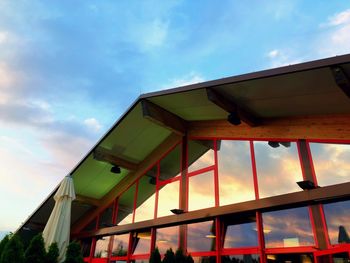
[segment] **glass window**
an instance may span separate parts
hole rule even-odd
[[[107,258],[108,256],[108,248],[110,237],[108,236],[104,236],[106,237],[102,237],[96,241],[95,251],[94,256],[96,258]]]
[[[350,201],[341,201],[343,202],[332,203],[323,205],[324,212],[326,219],[328,233],[330,240],[331,244],[335,244],[350,243],[349,233],[350,229]]]
[[[175,254],[176,249],[177,251],[179,239],[178,241],[179,231],[179,226],[173,226],[175,227],[160,228],[156,230],[156,247],[158,247],[160,254],[164,254],[171,247]]]
[[[191,211],[215,206],[215,201],[214,178],[214,171],[210,171],[202,174],[197,175],[189,177],[189,194],[188,207],[189,211]]]
[[[224,248],[232,248],[249,247],[253,247],[258,246],[257,228],[256,223],[255,215],[253,216],[247,216],[241,220],[236,216],[230,217],[223,219],[224,241]]]
[[[320,263],[327,263],[331,262],[336,263],[346,263],[350,262],[349,252],[344,252],[342,253],[338,253],[330,255],[326,255],[317,257],[317,262]],[[329,260],[332,259],[333,261]]]
[[[219,185],[219,191],[220,205],[224,205],[228,204],[241,202],[255,199],[255,194],[251,161],[250,148],[250,143],[246,141],[234,141],[223,140],[219,149],[218,147],[218,163]]]
[[[191,224],[190,223],[187,227],[187,249],[189,252],[210,251],[215,251],[216,247],[216,232],[215,225],[214,221],[205,221],[207,222],[203,222]]]
[[[145,231],[141,232],[137,232],[133,234],[133,253],[134,255],[139,254],[147,254],[150,252],[151,242],[151,231]]]
[[[97,219],[98,218],[94,218],[89,224],[84,227],[82,231],[89,231],[94,230],[96,229]]]
[[[198,257],[193,257],[194,263],[216,263],[216,256],[196,256]]]
[[[198,170],[209,166],[214,165],[215,160],[214,155],[214,141],[210,140],[211,141],[205,140],[189,140],[188,143],[188,172],[190,172]]]
[[[253,254],[246,254],[244,255],[226,255],[221,257],[221,262],[224,263],[259,263],[260,258],[259,255]]]
[[[92,243],[92,238],[86,238],[81,240],[81,245],[83,257],[88,257],[90,256],[90,252]]]
[[[285,262],[295,262],[308,263],[312,263],[314,262],[312,254],[304,254],[293,253],[289,254],[269,254],[266,256],[267,260],[268,263]]]
[[[171,211],[170,210],[179,208],[179,198],[180,184],[179,180],[174,182],[170,183],[160,187],[158,194],[158,206],[157,217],[167,216],[168,215],[172,215]]]
[[[116,224],[120,225],[132,223],[133,216],[134,202],[136,187],[135,183],[132,187],[131,187],[120,196],[118,200],[118,208]]]
[[[171,151],[161,160],[160,161],[160,170],[159,181],[163,181],[174,178],[179,176],[181,172],[181,154],[182,144],[179,144]]]
[[[122,257],[127,256],[128,250],[129,238],[129,234],[125,234],[121,235],[114,235],[113,237],[112,256],[113,257]]]
[[[301,191],[301,188],[295,183],[303,180],[301,168],[296,143],[279,142],[254,142],[255,155],[258,180],[259,194],[260,198],[293,192]]]
[[[269,248],[278,247],[289,247],[310,246],[314,246],[314,241],[313,232],[310,221],[308,207],[302,207],[300,208],[296,208],[263,213],[263,230],[265,238],[265,246]]]
[[[108,207],[100,214],[99,221],[99,228],[107,227],[112,226],[113,207],[113,204]]]
[[[155,204],[155,199],[156,185],[154,182],[154,177],[151,177],[147,174],[140,178],[138,185],[137,202],[137,207],[135,213],[135,222],[152,219],[154,218]],[[153,168],[151,171],[154,170]]]
[[[314,167],[317,178],[318,185],[323,186],[331,185],[350,181],[350,144],[338,144],[316,143],[310,143],[310,146]]]

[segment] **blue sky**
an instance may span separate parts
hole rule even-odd
[[[34,210],[112,124],[141,93],[240,74],[342,54],[350,53],[350,1],[345,0],[295,1],[229,1],[87,1],[50,1],[0,0],[0,209],[1,213],[0,231],[14,231]]]

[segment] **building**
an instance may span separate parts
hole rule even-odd
[[[81,241],[86,262],[148,262],[150,251],[157,247],[163,255],[170,246],[174,250],[180,247],[189,252],[196,262],[349,262],[350,244],[349,236],[350,224],[350,55],[345,55],[232,77],[141,95],[108,132],[72,171],[77,197],[72,206],[72,237]],[[54,203],[53,198],[54,191],[17,231],[24,237],[42,230],[48,218]]]

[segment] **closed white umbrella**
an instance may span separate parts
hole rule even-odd
[[[66,249],[69,243],[70,233],[71,210],[71,206],[72,200],[76,199],[74,188],[73,180],[71,176],[66,176],[62,181],[59,188],[54,196],[55,204],[47,223],[43,231],[43,237],[45,241],[46,250],[52,243],[56,242],[58,246],[59,250],[59,262],[64,262]]]

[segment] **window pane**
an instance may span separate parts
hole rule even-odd
[[[133,213],[134,202],[136,186],[135,187],[135,184],[131,187],[120,196],[118,200],[118,210],[116,224],[120,225],[132,223]]]
[[[265,241],[265,246],[269,248],[276,247],[289,247],[306,246],[310,246],[314,245],[314,241],[312,227],[311,227],[308,209],[307,207],[303,207],[297,208],[263,213],[263,222]]]
[[[189,211],[201,209],[215,206],[215,201],[214,178],[214,171],[210,171],[205,173],[189,177],[189,198],[188,205]]]
[[[89,231],[94,230],[96,229],[97,219],[98,218],[94,218],[89,224],[84,227],[82,231]]]
[[[227,219],[223,220],[224,224],[224,229],[225,233],[224,238],[224,248],[230,248],[249,247],[253,247],[258,246],[257,229],[255,216],[247,216],[243,222],[235,222],[236,216],[231,218],[233,220]]]
[[[214,165],[214,142],[210,140],[211,141],[205,140],[189,140],[188,143],[188,172],[190,172],[213,165]]]
[[[187,227],[187,249],[189,252],[204,251],[215,251],[216,247],[216,236],[215,225],[214,221],[209,221],[205,222],[190,224]]]
[[[151,240],[151,231],[146,231],[142,232],[134,233],[133,238],[133,246],[134,250],[133,253],[134,255],[139,254],[147,254],[150,252]]]
[[[162,181],[170,179],[179,176],[181,171],[180,172],[181,166],[181,154],[182,144],[179,144],[160,161],[160,171],[159,180]]]
[[[108,207],[100,214],[99,221],[99,228],[107,227],[112,225],[113,206],[113,204]]]
[[[244,255],[230,255],[222,256],[221,258],[221,262],[224,263],[259,263],[259,259],[260,259],[259,255],[251,254],[246,254]]]
[[[168,215],[172,215],[171,211],[170,210],[179,208],[179,195],[180,183],[179,181],[175,181],[175,182],[167,184],[160,189],[158,193],[158,206],[157,217],[167,216]]]
[[[308,263],[312,263],[314,262],[312,254],[301,254],[293,253],[291,254],[270,254],[265,257],[267,257],[267,261],[268,263],[285,262],[295,262]]]
[[[135,214],[135,222],[152,219],[154,218],[155,202],[155,197],[156,187],[154,179],[147,174],[143,176],[142,176],[140,180],[139,181],[137,197],[137,206]]]
[[[81,245],[83,257],[88,257],[90,256],[90,252],[92,243],[92,238],[85,238],[87,239],[82,239],[81,241]]]
[[[216,256],[203,256],[201,257],[193,257],[194,263],[216,263]]]
[[[96,258],[104,258],[108,257],[108,248],[110,237],[108,236],[100,238],[96,242],[96,244],[94,256]]]
[[[117,235],[113,236],[112,256],[113,257],[122,257],[127,255],[128,250],[129,238],[129,234],[125,234],[121,235]]]
[[[326,204],[323,206],[327,224],[328,232],[331,244],[346,243],[350,243],[349,233],[350,229],[350,200],[341,202]]]
[[[301,168],[296,143],[290,143],[289,148],[282,145],[276,148],[271,147],[267,142],[254,142],[256,165],[258,178],[259,194],[260,198],[293,192],[302,191],[296,183],[303,180]]]
[[[320,186],[324,186],[347,182],[350,182],[350,144],[334,144],[314,143],[310,143],[311,152],[318,183]]]
[[[163,254],[171,247],[175,254],[176,249],[177,251],[178,245],[179,226],[175,226],[174,227],[170,227],[157,229],[156,236],[156,247],[158,247],[160,253]]]
[[[331,258],[333,261],[330,262],[339,263],[346,263],[350,262],[350,260],[349,253],[345,252],[343,253],[339,253],[330,255],[326,255],[318,257],[317,258],[317,262],[320,263],[329,263]]]
[[[218,150],[218,165],[219,183],[220,205],[224,205],[228,204],[241,202],[255,199],[255,196],[253,178],[250,150],[250,143],[242,141],[229,141],[221,140],[221,146]]]

